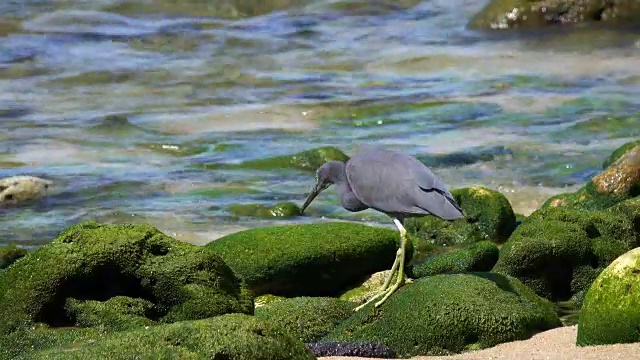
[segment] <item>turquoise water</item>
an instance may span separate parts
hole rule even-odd
[[[314,181],[314,174],[291,170],[215,170],[198,168],[203,164],[233,163],[293,153],[330,144],[350,154],[361,142],[380,144],[421,157],[452,188],[479,184],[505,192],[518,212],[528,213],[551,195],[574,189],[597,172],[606,156],[616,147],[640,136],[640,33],[578,27],[552,32],[476,32],[465,29],[466,22],[486,1],[250,1],[202,2],[198,1],[34,0],[0,3],[0,177],[31,174],[55,181],[54,193],[39,203],[0,210],[0,240],[40,245],[70,224],[90,219],[108,222],[149,222],[169,234],[189,242],[204,243],[236,230],[266,225],[341,219],[390,226],[388,219],[371,211],[353,214],[340,209],[336,192],[326,192],[314,203],[307,216],[283,220],[232,216],[227,207],[237,203],[275,204],[286,200],[301,204]]]

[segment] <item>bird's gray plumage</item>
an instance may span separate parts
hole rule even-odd
[[[379,211],[402,218],[411,216],[426,215],[434,215],[449,221],[463,217],[463,213],[444,184],[424,165],[416,159],[407,155],[400,153],[378,148],[368,148],[367,151],[356,154],[348,160],[345,166],[346,179],[357,198],[364,204]]]

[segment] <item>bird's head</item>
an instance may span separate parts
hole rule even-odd
[[[316,183],[312,190],[309,194],[301,208],[301,213],[305,212],[304,211],[319,194],[333,184],[343,180],[345,176],[345,164],[340,161],[331,161],[322,165],[316,172]]]

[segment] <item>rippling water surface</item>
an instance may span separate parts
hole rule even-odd
[[[149,222],[177,238],[196,243],[204,243],[232,231],[271,224],[346,219],[389,226],[388,219],[372,211],[352,214],[340,209],[336,192],[323,194],[305,217],[286,220],[268,220],[234,216],[227,210],[232,203],[302,202],[313,183],[314,174],[291,170],[215,170],[196,167],[201,164],[232,163],[287,154],[325,145],[335,146],[350,154],[360,143],[376,143],[425,158],[451,188],[479,184],[504,191],[517,211],[527,214],[549,196],[578,186],[597,172],[603,159],[617,146],[640,135],[640,33],[589,27],[566,28],[552,32],[474,32],[465,28],[467,20],[487,2],[451,0],[417,1],[298,0],[244,1],[27,0],[2,2],[0,11],[0,177],[27,174],[51,179],[57,184],[53,194],[41,203],[1,210],[0,239],[39,245],[73,222],[90,219],[108,222]],[[437,160],[458,152],[478,155],[462,163]]]

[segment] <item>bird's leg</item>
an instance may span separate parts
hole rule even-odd
[[[394,222],[400,230],[401,239],[400,248],[398,252],[399,264],[401,264],[398,269],[398,274],[395,283],[390,288],[385,290],[385,296],[373,306],[377,308],[382,305],[404,282],[404,263],[405,255],[406,239],[407,231],[399,220],[395,219],[394,218]]]
[[[404,263],[405,243],[406,231],[399,220],[394,219],[394,222],[400,231],[400,247],[397,251],[395,259],[389,274],[386,279],[385,282],[379,292],[364,303],[354,309],[355,312],[381,297],[384,296],[383,300],[382,300],[374,306],[377,307],[385,301],[389,297],[391,293],[397,289],[402,283],[404,279]],[[396,272],[398,272],[398,278],[392,288],[389,287]]]

